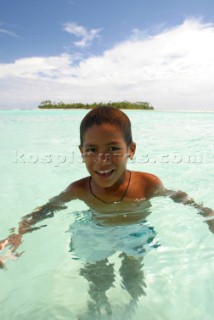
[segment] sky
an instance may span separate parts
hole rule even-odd
[[[49,100],[53,102],[81,102],[86,103],[97,102],[122,101],[126,100],[134,102],[147,101],[157,110],[175,110],[214,111],[214,0],[74,0],[0,0],[0,109],[35,109],[42,101]]]

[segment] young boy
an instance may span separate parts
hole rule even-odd
[[[198,209],[201,214],[205,216],[209,216],[214,215],[213,210],[204,207],[195,203],[193,199],[189,198],[186,193],[180,191],[176,192],[165,189],[160,179],[156,176],[150,173],[130,171],[126,169],[128,158],[133,159],[137,145],[132,140],[131,124],[129,118],[120,110],[107,106],[103,106],[91,110],[83,119],[80,126],[80,144],[79,148],[84,162],[90,175],[72,183],[64,191],[54,198],[50,199],[48,203],[35,209],[31,214],[24,216],[19,225],[18,233],[11,235],[6,239],[0,241],[0,250],[9,245],[14,253],[21,243],[22,235],[38,228],[33,226],[38,222],[49,217],[53,216],[54,212],[66,208],[65,203],[75,199],[79,199],[86,203],[88,207],[92,209],[93,216],[102,224],[113,225],[130,224],[144,219],[146,215],[145,204],[147,200],[155,196],[165,195],[169,196],[176,202],[180,202],[186,205],[190,205]],[[214,232],[214,220],[207,221],[212,232]],[[119,213],[112,217],[111,212]]]

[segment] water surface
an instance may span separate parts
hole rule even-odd
[[[45,222],[48,226],[25,236],[19,250],[25,253],[15,261],[8,261],[7,270],[1,270],[0,275],[1,290],[0,294],[1,320],[28,319],[118,319],[127,319],[172,320],[190,320],[213,319],[214,308],[213,303],[214,294],[213,283],[214,262],[213,257],[214,236],[195,209],[174,203],[169,198],[153,198],[151,202],[150,214],[139,229],[139,225],[125,229],[121,225],[117,231],[103,228],[103,232],[91,221],[87,206],[79,201],[70,202],[66,210],[57,213],[55,217]],[[60,192],[71,182],[88,174],[78,152],[79,136],[79,124],[87,110],[43,110],[21,111],[0,111],[1,153],[1,193],[0,238],[7,237],[10,227],[16,227],[22,216]],[[213,208],[213,182],[214,162],[213,141],[214,113],[156,112],[126,111],[132,122],[134,139],[137,144],[137,152],[134,161],[128,163],[128,169],[151,172],[159,176],[168,188],[185,191],[198,202]],[[135,259],[129,259],[122,252],[131,233],[134,240],[144,239],[144,254]],[[81,230],[81,241],[77,239],[80,247],[74,252],[72,248],[75,230]],[[80,255],[87,251],[88,256]],[[118,246],[117,235],[120,241]]]

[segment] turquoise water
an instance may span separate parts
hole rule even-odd
[[[24,236],[19,252],[24,251],[23,255],[15,261],[8,260],[6,270],[0,270],[0,320],[31,319],[59,320],[76,319],[109,319],[190,320],[213,319],[214,308],[213,303],[214,294],[213,279],[214,265],[213,254],[214,236],[209,230],[202,216],[196,214],[196,210],[173,202],[167,198],[154,198],[151,202],[150,214],[142,227],[144,234],[139,236],[145,244],[143,257],[130,261],[120,254],[125,242],[116,247],[111,244],[108,229],[95,231],[85,204],[78,201],[71,202],[67,209],[57,213],[54,218],[45,221],[46,227]],[[7,236],[10,228],[16,227],[22,216],[60,192],[72,181],[88,175],[78,151],[79,137],[79,124],[86,110],[53,111],[38,110],[26,111],[0,111],[1,157],[1,196],[0,235],[1,239]],[[197,201],[214,209],[213,191],[214,153],[213,149],[214,133],[214,113],[156,112],[126,111],[132,122],[134,139],[137,144],[137,151],[135,159],[127,165],[130,170],[148,171],[159,176],[167,188],[184,190]],[[78,225],[81,229],[82,237],[76,255],[72,251],[72,236]],[[139,233],[139,226],[132,227],[128,226],[127,235],[133,234],[137,240]],[[90,265],[78,254],[83,248],[90,253]],[[121,226],[118,230],[118,238],[126,242],[126,229]],[[150,230],[154,230],[154,237],[149,236]],[[98,257],[109,258],[99,262]],[[100,316],[97,315],[96,308],[100,308]],[[94,246],[93,235],[97,242]],[[115,234],[114,243],[118,240]]]

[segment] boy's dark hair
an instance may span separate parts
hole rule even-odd
[[[120,110],[116,108],[108,106],[100,106],[93,109],[89,112],[86,115],[83,119],[80,125],[80,141],[81,147],[83,144],[83,137],[85,133],[88,129],[94,125],[98,125],[98,126],[103,124],[108,123],[115,126],[120,130],[124,137],[125,142],[126,141],[127,145],[131,145],[132,141],[131,122],[126,114]]]

